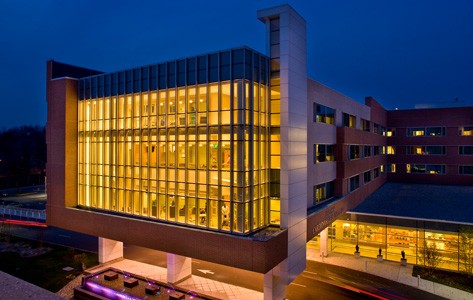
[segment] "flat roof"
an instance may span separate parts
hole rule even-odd
[[[434,220],[473,224],[473,186],[432,185],[426,184],[387,183],[385,184],[350,212],[354,213],[391,216],[402,218],[408,218]]]

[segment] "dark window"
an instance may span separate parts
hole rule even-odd
[[[133,92],[135,92],[136,93],[141,91],[141,69],[139,68],[133,70]]]
[[[184,86],[186,83],[186,61],[184,60],[180,60],[178,61],[177,62],[177,72],[178,70],[177,77],[177,85],[180,86]]]
[[[224,52],[221,52],[220,55],[220,62],[221,60],[220,67],[220,80],[230,80],[231,75],[230,72],[230,52],[228,51]]]
[[[444,136],[445,134],[445,128],[443,127],[427,127],[426,130],[426,135],[429,136]]]
[[[196,65],[196,58],[191,58],[187,60],[187,82],[189,85],[193,85],[196,84],[197,80]]]
[[[126,93],[132,93],[132,85],[133,83],[132,76],[133,78],[132,74],[133,74],[131,70],[129,70],[125,72],[126,78]]]
[[[84,91],[85,81],[83,80],[79,80],[78,93],[79,91],[79,99],[82,100],[84,99]]]
[[[361,119],[362,127],[363,131],[365,131],[370,132],[371,128],[371,124],[370,121],[363,119]]]
[[[359,159],[360,158],[359,147],[358,145],[349,145],[348,150],[349,151],[348,156],[350,160],[357,159]]]
[[[207,81],[207,56],[202,56],[198,57],[198,83],[206,83]]]
[[[366,145],[364,146],[363,147],[363,156],[366,157],[370,157],[371,155],[371,146]]]
[[[174,62],[169,62],[167,65],[167,83],[169,88],[176,87],[176,63]]]
[[[149,67],[145,67],[141,69],[141,79],[142,77],[141,84],[141,91],[148,91],[149,89]]]
[[[359,189],[359,175],[358,175],[351,177],[349,180],[349,192],[351,192],[357,189],[358,187]]]
[[[111,83],[112,85],[111,90],[111,94],[113,95],[117,95],[118,91],[117,93],[119,79],[117,78],[119,77],[117,73],[113,73],[112,76]]]
[[[473,175],[473,165],[462,165],[464,166],[459,166],[459,173],[463,175]]]
[[[102,75],[98,77],[98,97],[103,97],[104,95],[104,76]]]
[[[380,169],[379,167],[374,169],[373,170],[373,178],[375,178],[379,177],[380,173]]]
[[[105,74],[104,83],[104,96],[110,96],[111,94],[111,78],[110,74],[106,75]]]
[[[158,66],[156,65],[152,65],[150,69],[150,90],[156,90],[157,88],[157,76]]]
[[[373,123],[373,132],[377,134],[378,134],[382,133],[380,132],[380,128],[379,124]]]
[[[381,146],[373,146],[373,155],[376,156],[380,155],[381,151],[380,150]]]
[[[90,99],[91,97],[91,80],[90,78],[86,78],[85,81],[85,99]]]
[[[165,88],[167,87],[166,76],[166,71],[167,65],[165,64],[161,64],[159,65],[158,74],[158,86],[160,89]]]
[[[363,177],[364,184],[369,183],[371,180],[371,171],[366,171],[368,172],[364,172]]]
[[[460,146],[459,149],[459,154],[462,155],[473,155],[473,146]]]

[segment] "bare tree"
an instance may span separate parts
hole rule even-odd
[[[420,255],[419,259],[421,263],[422,264],[427,267],[428,272],[431,276],[439,264],[441,260],[441,255],[439,250],[437,247],[435,242],[431,243],[426,243],[428,242],[424,240],[424,242],[423,246],[420,250]]]
[[[459,246],[459,262],[460,270],[470,275],[473,275],[473,227],[470,226],[460,227]]]

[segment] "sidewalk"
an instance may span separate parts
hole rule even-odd
[[[364,257],[356,258],[352,255],[330,252],[328,257],[321,257],[319,250],[309,249],[308,247],[307,258],[309,260],[331,264],[371,274],[404,284],[415,287],[433,294],[450,299],[467,300],[473,299],[473,294],[440,284],[418,278],[412,276],[413,265],[401,266],[400,262],[388,261],[379,262],[373,258],[368,258]]]

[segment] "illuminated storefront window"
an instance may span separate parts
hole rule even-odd
[[[387,260],[398,261],[401,257],[401,252],[403,251],[409,263],[422,265],[424,262],[423,254],[427,252],[422,250],[426,247],[431,247],[435,248],[439,255],[439,268],[458,270],[462,270],[469,262],[462,259],[462,230],[468,231],[470,229],[461,226],[450,224],[440,224],[443,227],[448,227],[453,231],[444,231],[428,229],[426,227],[436,227],[440,225],[435,223],[416,228],[413,222],[414,227],[409,227],[389,225],[393,221],[382,217],[378,217],[377,223],[371,223],[356,221],[356,215],[344,215],[343,219],[338,220],[331,224],[329,227],[331,233],[328,237],[330,251],[341,253],[352,254],[355,250],[355,246],[358,245],[362,256],[376,258],[380,249],[382,250],[383,258]],[[313,241],[319,240],[317,236]],[[395,221],[397,223],[401,221]]]
[[[235,68],[240,65],[240,59],[253,60],[254,69],[258,74],[252,80],[242,79],[200,83],[199,70],[187,74],[187,85],[166,88],[154,89],[150,81],[147,88],[136,91],[135,87],[144,81],[144,75],[136,75],[133,71],[133,77],[141,76],[141,80],[135,81],[133,90],[118,90],[117,95],[91,91],[96,77],[79,82],[83,92],[78,105],[78,133],[79,169],[78,180],[79,206],[150,218],[163,221],[244,234],[268,225],[270,216],[269,177],[270,158],[269,126],[270,118],[267,80],[265,65],[269,60],[242,50],[233,54]],[[120,87],[120,80],[127,80],[128,71],[112,75],[105,75],[105,83],[108,79],[112,87],[114,83]],[[170,74],[168,69],[167,80],[172,76],[177,76],[175,82],[179,83],[179,74]],[[160,72],[156,72],[156,82],[160,83]],[[221,53],[220,60],[230,59]],[[227,72],[222,65],[219,72]],[[213,76],[211,67],[207,76]]]

